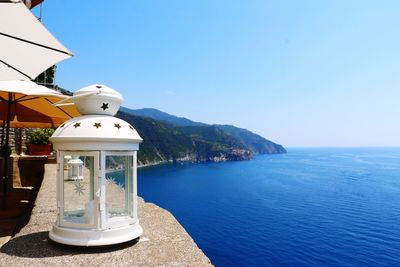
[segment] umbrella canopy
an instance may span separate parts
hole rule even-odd
[[[71,57],[72,53],[68,50],[59,42],[54,37],[38,20],[25,5],[21,0],[0,0],[0,80],[30,80],[34,79],[41,73],[53,65],[60,61]]]
[[[9,127],[19,128],[22,127],[38,128],[53,127],[57,127],[65,121],[69,119],[80,115],[74,105],[54,106],[53,104],[68,97],[56,91],[29,81],[0,81],[0,122],[7,122],[7,117],[9,117]]]
[[[68,97],[58,92],[36,84],[30,81],[0,81],[0,117],[3,127],[1,137],[1,148],[3,149],[8,145],[9,131],[9,127],[54,127],[71,118],[79,115],[74,105],[54,106],[53,104]],[[4,160],[3,195],[7,195],[8,165],[8,155]]]

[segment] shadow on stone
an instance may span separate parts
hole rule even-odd
[[[65,245],[51,241],[48,236],[49,232],[47,231],[43,231],[13,238],[2,247],[1,247],[0,251],[9,255],[28,258],[44,258],[61,256],[68,255],[91,254],[105,253],[123,249],[133,246],[139,241],[139,238],[131,241],[116,245],[92,247],[81,247]]]

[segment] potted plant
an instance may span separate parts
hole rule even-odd
[[[33,155],[49,155],[52,151],[52,145],[49,139],[52,135],[54,133],[54,129],[50,128],[44,128],[42,129],[38,129],[32,132],[31,136],[31,140],[29,144],[28,145],[28,154]]]

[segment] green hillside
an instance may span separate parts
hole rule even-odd
[[[256,153],[263,154],[286,153],[285,149],[282,145],[276,144],[248,130],[240,128],[230,125],[218,125],[217,127],[226,133],[231,135],[244,144],[248,148]]]
[[[135,109],[131,109],[124,107],[120,107],[120,111],[130,114],[138,116],[150,117],[151,118],[160,121],[167,122],[176,126],[206,126],[208,125],[203,123],[197,122],[195,122],[186,118],[180,117],[175,116],[159,110],[152,108]]]
[[[138,155],[138,159],[141,164],[146,164],[164,161],[187,161],[200,162],[250,159],[254,153],[248,149],[239,141],[214,126],[198,127],[179,127],[149,118],[136,116],[123,112],[119,112],[116,116],[132,124],[144,140],[140,147]]]
[[[208,125],[204,123],[193,121],[189,119],[172,115],[153,108],[135,109],[130,109],[121,107],[122,111],[128,114],[138,116],[150,118],[179,128],[180,132],[188,135],[195,140],[200,139],[204,141],[222,143],[225,145],[221,147],[222,150],[228,147],[242,148],[250,151],[254,154],[266,154],[287,153],[284,147],[269,140],[248,130],[229,125]]]

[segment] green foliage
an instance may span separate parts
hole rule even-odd
[[[49,143],[49,139],[52,135],[54,133],[54,129],[50,128],[45,128],[41,129],[38,129],[32,132],[31,137],[31,143],[34,144],[41,145],[45,145]]]
[[[168,114],[159,110],[150,108],[138,109],[129,109],[121,107],[121,111],[136,116],[142,116],[166,123],[179,128],[183,132],[188,135],[194,140],[205,140],[205,141],[221,143],[227,145],[214,145],[212,150],[216,151],[221,149],[226,151],[227,147],[243,147],[247,150],[249,150],[253,153],[260,154],[287,153],[284,147],[278,144],[276,144],[248,130],[239,128],[231,125],[209,125],[199,122],[192,121],[186,118],[178,117]],[[201,127],[187,127],[189,126],[203,126]],[[228,134],[231,137],[227,137]]]
[[[170,160],[174,161],[185,157],[190,156],[193,161],[212,161],[214,157],[226,155],[229,160],[232,149],[246,149],[241,142],[237,141],[234,137],[226,134],[215,126],[201,126],[179,127],[149,118],[136,116],[122,112],[118,112],[117,116],[133,125],[144,141],[140,145],[140,149],[138,153],[139,162],[147,163]],[[247,154],[252,154],[249,150]],[[239,156],[235,156],[235,160]]]
[[[49,68],[38,76],[34,81],[35,82],[41,84],[50,85],[48,84],[53,84],[54,80],[56,66],[54,64],[53,66]]]
[[[248,130],[240,128],[230,125],[217,125],[217,127],[237,140],[241,142],[248,148],[256,153],[263,154],[286,153],[285,148],[281,145],[272,142]]]
[[[54,89],[57,91],[58,91],[65,95],[72,96],[73,94],[74,93],[70,91],[57,85],[54,85],[53,88]]]
[[[189,120],[182,118],[178,118],[168,114],[164,115],[158,110],[156,115],[165,119],[171,119],[167,122],[148,117],[137,116],[132,113],[133,110],[123,109],[128,112],[122,111],[118,112],[117,116],[133,125],[144,141],[140,145],[140,149],[138,153],[138,158],[141,163],[150,163],[169,160],[175,161],[184,158],[187,160],[204,162],[205,161],[232,160],[237,160],[250,159],[254,154],[261,153],[286,153],[283,147],[267,140],[262,137],[247,130],[238,128],[233,126],[219,125],[207,125],[199,123],[188,123]],[[179,125],[175,122],[179,120]]]

